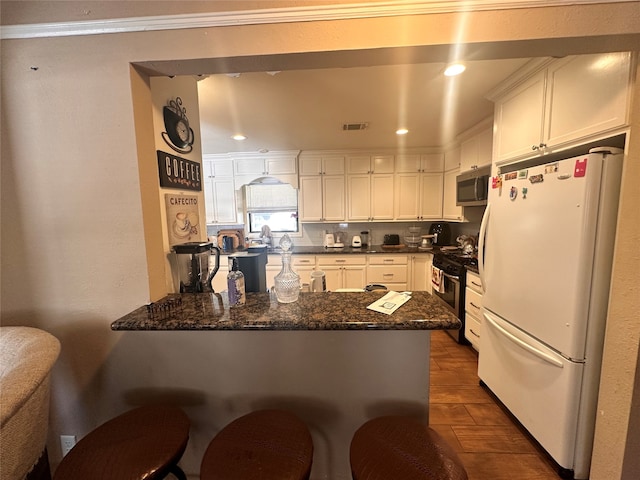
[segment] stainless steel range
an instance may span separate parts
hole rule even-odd
[[[471,343],[464,337],[465,323],[465,309],[466,265],[477,266],[477,257],[469,255],[464,255],[461,250],[455,250],[451,251],[443,251],[435,254],[433,260],[433,266],[443,271],[441,291],[433,290],[433,295],[441,301],[458,317],[462,324],[460,330],[447,330],[447,333],[453,337],[458,343],[467,345]]]

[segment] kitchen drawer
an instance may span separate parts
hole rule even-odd
[[[467,271],[466,274],[466,286],[476,292],[482,295],[482,284],[479,276],[475,272]]]
[[[370,265],[408,265],[408,259],[407,255],[369,255],[368,261]]]
[[[317,257],[317,262],[319,267],[324,265],[329,266],[354,265],[366,265],[366,257],[363,255],[336,255],[328,254],[326,255],[321,255]]]
[[[466,289],[465,302],[465,311],[470,313],[478,318],[481,318],[482,299],[482,295],[481,295],[471,288],[467,287]]]
[[[407,265],[371,265],[367,267],[367,283],[380,283],[386,285],[393,283],[407,283]]]
[[[292,255],[292,265],[295,267],[309,267],[313,268],[316,264],[316,256],[312,255]]]
[[[479,351],[480,345],[480,341],[481,331],[482,325],[480,320],[474,316],[466,313],[465,318],[465,336],[471,343],[473,347],[476,351]]]

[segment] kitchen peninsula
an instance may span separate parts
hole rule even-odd
[[[150,368],[163,378],[175,402],[184,407],[194,426],[185,458],[186,463],[197,464],[211,438],[226,424],[245,413],[262,408],[282,408],[294,412],[310,427],[314,443],[314,457],[311,479],[347,480],[351,478],[349,463],[349,446],[353,433],[367,420],[381,415],[396,414],[416,416],[426,422],[428,418],[430,330],[460,328],[460,321],[427,292],[414,291],[411,299],[390,315],[367,310],[367,306],[386,293],[385,292],[345,292],[301,293],[298,302],[282,305],[270,293],[248,293],[246,306],[229,308],[226,292],[218,293],[171,295],[155,303],[173,302],[172,310],[143,306],[114,322],[111,328],[123,336],[121,341],[155,345],[140,353],[140,364],[130,368]],[[141,385],[131,386],[136,391],[145,390],[144,377]],[[184,403],[179,396],[180,388],[187,392]],[[185,361],[185,357],[198,359],[196,365]],[[179,375],[178,365],[186,371]]]
[[[183,294],[171,295],[155,303],[142,307],[112,323],[112,330],[332,330],[424,330],[460,328],[460,321],[427,292],[414,292],[410,300],[391,315],[375,312],[365,307],[387,293],[383,291],[363,292],[341,292],[301,293],[297,302],[286,304],[278,303],[274,293],[247,293],[247,303],[243,306],[230,308],[226,291],[219,293]]]

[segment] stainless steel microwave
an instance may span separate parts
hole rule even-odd
[[[464,172],[456,177],[456,205],[461,206],[481,206],[487,204],[488,191],[491,172],[491,167],[487,166]]]

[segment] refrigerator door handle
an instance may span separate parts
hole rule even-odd
[[[563,368],[564,364],[559,360],[546,353],[541,351],[512,334],[498,324],[496,320],[490,314],[483,310],[483,314],[486,320],[501,334],[509,340],[537,357],[550,364],[559,368]]]
[[[486,290],[485,284],[486,285],[485,279],[484,268],[484,248],[487,225],[490,213],[491,206],[492,205],[488,203],[483,216],[482,220],[479,234],[478,251],[478,266],[479,274],[482,286],[483,294]]]

